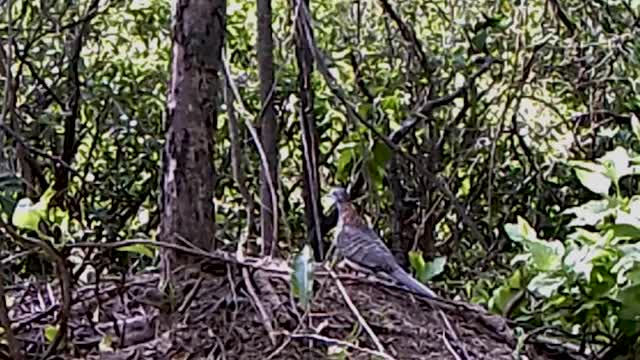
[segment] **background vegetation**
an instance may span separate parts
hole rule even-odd
[[[628,352],[640,332],[640,202],[637,179],[640,145],[640,3],[633,0],[409,1],[310,1],[314,40],[328,67],[312,73],[313,115],[319,142],[318,172],[321,195],[334,185],[349,185],[359,205],[399,258],[448,296],[478,303],[514,320],[524,333],[543,327],[577,339],[579,346],[608,354]],[[59,243],[115,241],[136,238],[155,238],[159,220],[160,156],[163,144],[170,57],[170,2],[157,0],[115,1],[0,1],[0,74],[3,100],[0,122],[0,208],[3,225],[20,223],[24,233]],[[278,129],[279,206],[280,210],[277,253],[286,258],[309,240],[302,193],[303,151],[298,106],[300,101],[291,2],[272,1],[275,75],[274,104]],[[243,125],[238,128],[241,150],[239,162],[245,180],[239,187],[232,170],[237,162],[231,152],[228,104],[221,104],[215,127],[214,167],[216,172],[216,240],[233,250],[252,220],[247,246],[259,245],[259,206],[249,206],[241,193],[245,187],[255,203],[260,197],[260,161],[253,139]],[[246,111],[254,117],[262,111],[258,67],[256,3],[229,0],[226,11],[225,56]],[[142,246],[112,254],[108,271],[132,271],[157,264],[156,254]],[[30,254],[2,262],[6,281],[40,276],[49,265]],[[18,255],[24,249],[3,231],[2,256]],[[45,225],[33,221],[33,205],[60,209],[57,213],[41,212]],[[92,255],[83,254],[83,258],[71,258],[77,272]],[[323,203],[322,224],[331,224],[331,210]]]

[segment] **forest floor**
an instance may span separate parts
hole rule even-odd
[[[71,299],[66,341],[50,353],[64,359],[431,359],[513,359],[517,353],[524,359],[571,359],[571,354],[538,344],[519,341],[505,319],[488,313],[480,307],[459,302],[424,299],[373,276],[358,275],[337,268],[334,272],[318,271],[315,276],[314,294],[307,312],[297,304],[290,290],[290,269],[283,263],[256,263],[252,265],[225,264],[217,275],[212,272],[184,272],[172,306],[158,294],[159,273],[150,272],[128,277],[104,277],[96,284],[73,288]],[[7,289],[7,297],[14,300],[9,312],[13,333],[29,359],[41,358],[50,346],[45,329],[56,322],[62,307],[57,284],[41,284],[26,283]]]

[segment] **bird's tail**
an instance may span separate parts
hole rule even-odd
[[[437,298],[437,295],[430,289],[426,286],[415,279],[403,269],[398,266],[390,275],[397,281],[412,290],[427,297],[432,298]]]

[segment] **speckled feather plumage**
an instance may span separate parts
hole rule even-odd
[[[394,257],[383,241],[375,231],[370,228],[351,203],[347,200],[345,195],[339,193],[339,196],[334,195],[339,214],[338,224],[335,241],[336,247],[343,257],[358,265],[376,272],[382,272],[387,274],[405,286],[428,297],[436,297],[435,293],[428,288],[411,277],[396,261]]]

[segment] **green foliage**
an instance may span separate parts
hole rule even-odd
[[[574,325],[583,333],[604,333],[611,339],[621,336],[633,338],[640,334],[640,204],[640,195],[623,195],[620,190],[620,181],[626,176],[638,174],[634,160],[637,156],[631,156],[625,148],[617,147],[593,162],[585,161],[569,161],[582,185],[602,197],[565,210],[563,214],[575,217],[568,225],[573,231],[567,235],[564,241],[539,239],[537,233],[524,218],[518,217],[517,224],[505,224],[505,230],[511,240],[522,246],[524,252],[513,258],[512,263],[521,265],[506,283],[495,291],[491,301],[496,310],[503,310],[519,290],[526,289],[529,294],[515,311],[514,318],[543,325],[557,325],[575,332]],[[618,191],[613,195],[608,195],[611,184]]]
[[[43,334],[47,342],[52,343],[55,338],[58,332],[58,326],[50,325],[46,325],[43,330]]]
[[[148,246],[144,244],[132,244],[134,245],[130,245],[117,248],[118,251],[128,252],[132,253],[136,253],[141,255],[146,256],[152,259],[154,258],[154,251]]]
[[[421,251],[409,251],[409,259],[410,265],[418,281],[425,283],[443,272],[445,267],[446,262],[447,258],[443,256],[434,258],[433,261],[425,262]]]
[[[303,307],[307,307],[312,296],[313,292],[313,275],[314,271],[312,251],[309,245],[305,245],[299,253],[295,256],[293,264],[293,271],[291,277],[291,287],[294,295]]]

